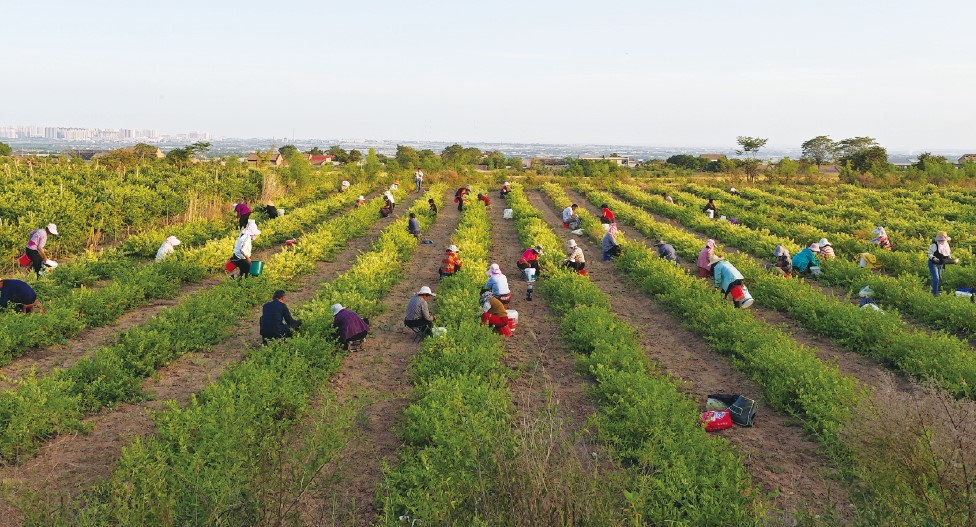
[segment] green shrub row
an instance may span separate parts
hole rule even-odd
[[[708,436],[698,421],[700,412],[697,403],[678,391],[678,383],[651,365],[633,329],[610,313],[611,298],[586,277],[559,270],[564,244],[542,219],[539,211],[530,204],[517,186],[509,200],[523,244],[541,244],[546,252],[544,258],[545,275],[542,291],[550,300],[550,306],[563,316],[562,331],[564,338],[579,355],[578,363],[596,382],[593,392],[601,409],[597,424],[602,436],[631,466],[632,490],[627,499],[638,510],[643,521],[652,525],[758,525],[763,523],[765,506],[739,456],[723,438]],[[585,211],[579,210],[584,229],[599,242],[604,232],[599,223]],[[550,184],[544,187],[550,192],[559,191],[556,202],[561,208],[570,204],[560,188]],[[676,266],[664,266],[655,280],[669,283]],[[634,264],[638,254],[635,244],[628,244],[624,255]],[[716,305],[721,314],[712,314],[712,324],[732,312]],[[698,291],[698,298],[705,296],[714,303],[714,292]]]
[[[202,350],[224,339],[251,309],[265,301],[275,289],[295,285],[297,277],[312,272],[316,262],[332,257],[352,238],[363,235],[378,218],[382,200],[377,197],[367,205],[321,224],[314,230],[300,237],[296,250],[284,250],[268,260],[264,276],[240,281],[227,281],[210,289],[185,297],[177,306],[166,310],[145,324],[122,332],[117,343],[97,349],[91,358],[87,358],[66,369],[57,369],[40,377],[28,376],[18,381],[15,388],[0,393],[0,458],[8,462],[18,462],[31,455],[43,441],[66,431],[85,429],[81,416],[140,397],[142,380],[163,365],[184,354]]]
[[[381,312],[380,298],[404,276],[406,263],[417,247],[417,240],[407,232],[405,216],[387,226],[368,252],[360,255],[353,267],[329,284],[296,313],[305,322],[299,332],[291,338],[252,350],[244,361],[228,370],[183,408],[175,407],[156,414],[157,434],[145,440],[137,440],[127,448],[109,479],[94,490],[75,519],[80,525],[256,525],[268,520],[261,515],[272,498],[258,491],[269,486],[259,478],[273,478],[278,459],[271,459],[300,420],[316,418],[308,414],[310,398],[321,389],[330,375],[341,366],[341,356],[336,346],[330,306],[337,301],[369,318]],[[420,199],[408,211],[416,213],[424,232],[434,223],[425,199]],[[366,208],[368,220],[355,214],[354,221],[366,225],[375,220],[378,202]],[[443,206],[444,186],[434,186],[428,195]],[[351,413],[330,426],[350,426]],[[337,436],[332,443],[342,443]]]
[[[861,309],[847,300],[824,294],[801,279],[786,280],[774,273],[765,271],[760,264],[745,256],[726,255],[748,279],[747,283],[760,304],[791,315],[797,323],[816,333],[829,337],[851,351],[869,356],[900,373],[916,379],[933,379],[941,387],[958,396],[976,397],[976,356],[968,342],[940,332],[928,333],[911,328],[895,313]],[[766,248],[780,240],[768,234],[725,222],[709,220],[694,210],[666,204],[662,200],[621,185],[618,190],[630,200],[653,211],[679,219],[682,224],[754,255],[773,254]],[[600,192],[588,191],[589,199],[594,202],[612,202],[615,210],[621,210],[623,217],[648,235],[666,238],[689,261],[695,260],[703,244],[695,236],[679,229],[656,222],[645,212]],[[850,268],[845,262],[829,261],[824,264],[825,274],[835,276],[842,270]]]

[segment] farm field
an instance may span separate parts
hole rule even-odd
[[[976,520],[976,348],[976,305],[954,289],[976,287],[976,201],[969,192],[932,187],[885,191],[838,184],[781,185],[732,183],[718,178],[575,178],[524,171],[445,171],[427,174],[422,193],[400,184],[391,216],[382,217],[383,191],[411,174],[370,173],[356,167],[317,170],[304,181],[289,181],[276,172],[242,166],[103,170],[50,163],[33,167],[74,204],[61,220],[56,199],[1,210],[4,278],[21,278],[36,288],[46,314],[0,313],[0,525],[62,526],[155,525],[757,525],[973,525]],[[254,242],[254,260],[267,264],[262,275],[234,281],[223,269],[239,231],[228,205],[243,197],[256,204],[273,200],[289,212],[275,219],[254,215],[262,232]],[[492,262],[507,275],[519,321],[510,339],[481,324],[480,292]],[[711,393],[742,394],[759,402],[755,425],[707,433],[699,421]],[[740,271],[756,303],[740,310],[695,265],[706,239]],[[30,230],[56,220],[64,236],[50,238],[51,252],[64,263],[38,279],[14,263]],[[256,321],[276,289],[287,290],[290,309],[304,323],[294,336],[263,345]],[[821,263],[819,276],[782,277],[772,266],[777,245],[794,254],[825,237],[837,256]],[[402,322],[406,303],[423,285],[433,288],[432,310],[445,333],[419,340]],[[331,308],[337,302],[371,320],[364,350],[349,353],[337,343]],[[938,231],[947,231],[958,263],[946,266],[940,296],[932,296],[926,251]],[[603,204],[617,216],[622,255],[601,258]],[[526,247],[542,246],[539,280],[529,285],[515,264]],[[568,239],[576,240],[586,257],[585,275],[562,266]],[[462,269],[443,279],[438,271],[447,245],[458,245]],[[24,192],[20,166],[5,165],[3,192]],[[154,263],[156,248],[173,233],[184,242],[172,257]],[[455,205],[455,190],[466,185],[492,200]],[[575,202],[582,231],[569,232],[560,215]],[[655,241],[671,243],[681,261],[660,259]],[[890,252],[870,242],[880,225],[893,243]],[[858,292],[867,285],[878,309],[862,308]],[[880,269],[861,268],[858,254],[876,255]],[[417,238],[406,230],[411,212],[421,227]],[[701,210],[709,198],[717,200],[715,219]],[[158,205],[150,188],[161,189],[169,206]],[[507,197],[498,195],[502,180],[513,183]]]

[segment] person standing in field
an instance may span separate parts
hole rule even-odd
[[[57,227],[54,223],[50,223],[44,228],[31,231],[26,248],[26,254],[31,262],[32,268],[39,278],[45,265],[50,260],[44,251],[49,235],[58,235],[58,231]]]
[[[236,265],[239,270],[238,278],[247,278],[250,274],[252,247],[252,243],[258,236],[261,232],[257,226],[255,220],[249,220],[248,224],[242,231],[236,240],[233,255],[231,262]]]
[[[271,340],[292,337],[292,329],[296,329],[301,325],[301,321],[295,319],[291,316],[290,311],[286,303],[286,293],[282,290],[278,290],[273,293],[273,299],[262,306],[262,315],[259,320],[260,332],[264,344],[266,344]]]
[[[423,336],[427,337],[432,335],[433,323],[437,318],[430,313],[429,304],[429,299],[436,296],[428,286],[423,286],[410,300],[407,305],[404,323],[407,327],[419,329]]]
[[[421,169],[417,168],[415,172],[414,178],[415,186],[415,192],[422,192],[422,183],[424,175]]]
[[[951,239],[945,231],[941,231],[937,235],[930,246],[927,253],[928,257],[928,265],[932,281],[932,292],[933,296],[939,296],[942,275],[946,264],[955,263],[955,259],[951,258],[951,249],[948,243]]]
[[[244,228],[247,224],[250,218],[251,210],[244,199],[242,198],[240,202],[235,205],[234,210],[236,214],[238,219],[238,223],[240,228]]]
[[[175,247],[181,244],[181,242],[176,236],[169,236],[164,241],[157,252],[155,260],[159,262],[171,255],[175,252]]]
[[[697,261],[697,265],[699,269],[699,275],[702,279],[708,277],[711,273],[711,265],[710,261],[717,243],[712,239],[708,239],[705,244],[705,246],[700,252]]]

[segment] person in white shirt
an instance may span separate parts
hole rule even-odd
[[[158,250],[155,259],[157,262],[161,261],[175,252],[175,247],[181,244],[180,240],[174,236],[168,236]]]
[[[563,225],[571,230],[579,229],[580,224],[580,219],[576,212],[578,205],[574,203],[570,206],[565,208],[562,212]]]
[[[563,265],[578,271],[585,269],[585,259],[582,250],[574,239],[570,239],[567,243],[568,253],[568,257],[564,261]]]
[[[415,187],[415,192],[421,192],[422,188],[422,182],[424,174],[421,169],[417,168],[415,172],[414,179],[416,188]]]
[[[503,303],[508,304],[512,298],[512,294],[509,288],[507,277],[502,273],[498,264],[494,262],[486,272],[488,280],[484,287],[491,290],[493,295]]]
[[[261,232],[257,226],[255,220],[249,220],[247,225],[239,235],[235,244],[233,256],[230,261],[237,266],[240,272],[237,278],[244,278],[250,275],[252,248],[252,243]]]

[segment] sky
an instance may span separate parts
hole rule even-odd
[[[813,136],[872,136],[891,150],[936,149],[976,150],[976,42],[969,27],[976,16],[976,1],[765,1],[634,1],[356,2],[177,0],[161,2],[49,0],[33,2],[6,0],[0,42],[4,63],[0,81],[0,125],[76,126],[98,128],[155,128],[164,133],[206,131],[224,137],[274,137],[681,146],[734,146],[737,135],[768,137],[770,147],[795,147]]]

